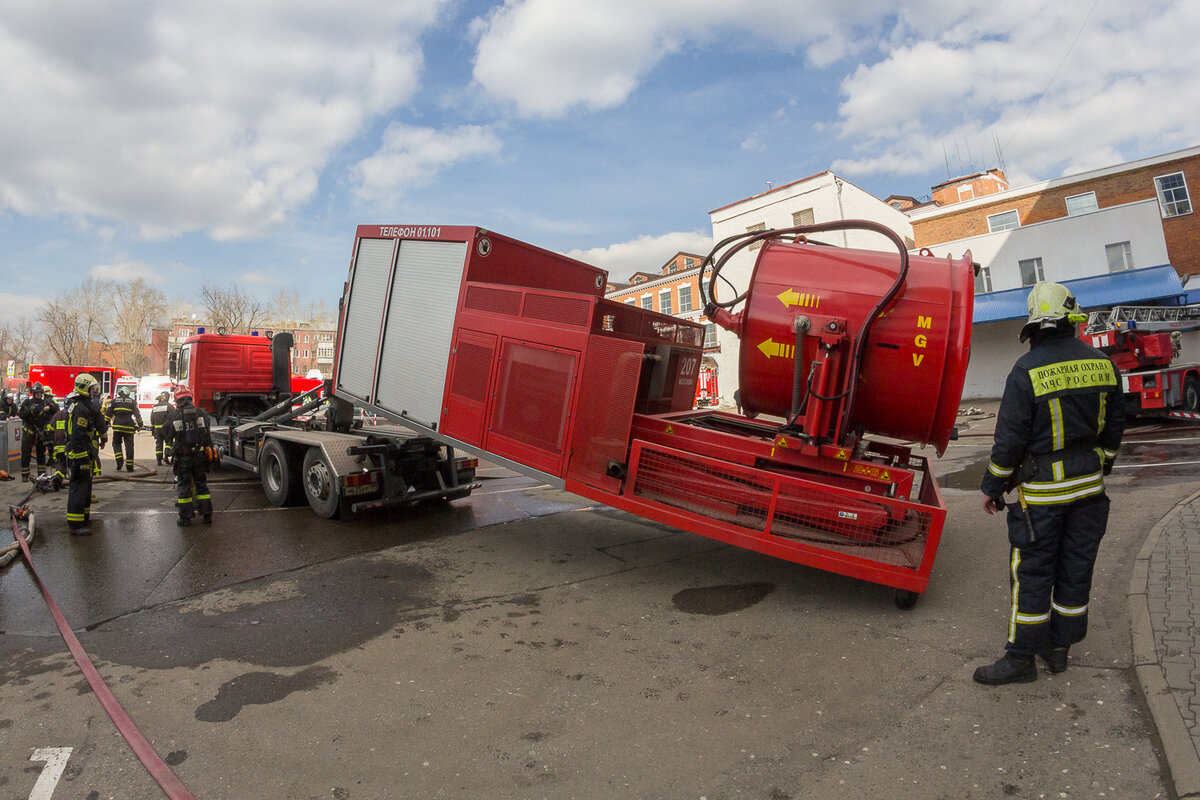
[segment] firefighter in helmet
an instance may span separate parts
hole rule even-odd
[[[21,404],[18,414],[22,422],[21,465],[22,481],[30,481],[30,465],[35,455],[39,475],[46,464],[47,448],[45,436],[46,425],[57,410],[57,406],[44,396],[45,392],[42,384],[38,382],[31,387],[30,396]]]
[[[109,421],[117,472],[124,466],[131,473],[134,469],[134,433],[143,427],[143,421],[136,401],[130,396],[128,387],[122,386],[117,389],[117,395],[107,409],[106,417]]]
[[[1028,320],[1019,337],[1030,342],[1030,351],[1017,360],[1007,379],[998,415],[990,463],[981,483],[983,510],[992,515],[1004,507],[1003,493],[1016,487],[1020,505],[1009,505],[1007,519],[1010,554],[1011,604],[1005,657],[974,672],[974,680],[989,686],[1037,680],[1036,656],[1041,656],[1051,674],[1067,669],[1069,647],[1086,637],[1093,566],[1108,520],[1110,502],[1105,492],[1104,477],[1111,472],[1124,429],[1125,415],[1121,376],[1109,357],[1076,338],[1074,324],[1085,319],[1072,292],[1058,283],[1036,283],[1028,297]]]
[[[67,523],[72,533],[79,534],[89,533],[90,510],[94,465],[99,463],[99,448],[96,440],[104,441],[106,433],[106,424],[98,406],[99,385],[95,378],[87,373],[80,373],[74,383],[75,393],[68,397],[66,428],[66,456],[69,473],[69,486],[67,504]]]
[[[164,461],[164,445],[165,425],[174,408],[170,402],[170,393],[165,390],[158,395],[156,404],[150,412],[150,420],[156,445],[155,455],[157,465],[162,465]]]
[[[17,407],[6,388],[0,391],[0,420],[5,420],[9,418],[17,416]]]
[[[176,393],[176,408],[165,425],[165,442],[170,449],[177,490],[178,526],[189,526],[195,513],[201,514],[205,523],[211,523],[213,510],[207,482],[208,457],[213,448],[210,433],[211,424],[205,411],[194,406],[189,392],[182,390]]]

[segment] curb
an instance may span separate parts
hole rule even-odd
[[[1177,799],[1200,798],[1200,756],[1167,681],[1157,652],[1148,604],[1148,575],[1151,558],[1164,529],[1184,507],[1200,498],[1200,490],[1178,503],[1163,516],[1148,533],[1136,558],[1128,590],[1128,596],[1134,668],[1140,688],[1158,732],[1167,763],[1169,775]]]

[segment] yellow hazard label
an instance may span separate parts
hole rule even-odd
[[[775,445],[782,448],[787,448],[788,446],[787,439],[781,435],[775,442]]]
[[[674,430],[673,425],[668,425],[666,428],[665,433],[669,435],[673,435],[674,434]]]
[[[835,454],[835,458],[841,460],[848,460],[849,456],[848,451],[841,449]]]

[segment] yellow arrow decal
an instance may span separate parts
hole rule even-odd
[[[783,343],[775,343],[771,337],[759,344],[758,348],[768,359],[772,357],[778,357],[791,358],[794,353],[794,345],[790,345]]]
[[[788,289],[776,296],[782,302],[785,308],[799,304],[800,294],[793,289]]]

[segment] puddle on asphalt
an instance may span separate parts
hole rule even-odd
[[[943,489],[976,490],[980,488],[982,478],[986,471],[991,457],[985,457],[984,459],[969,464],[960,470],[955,472],[937,476],[937,484]]]
[[[676,608],[687,613],[710,615],[721,615],[743,610],[756,604],[766,597],[775,587],[773,583],[758,582],[751,583],[705,587],[686,589],[675,594],[672,599]]]

